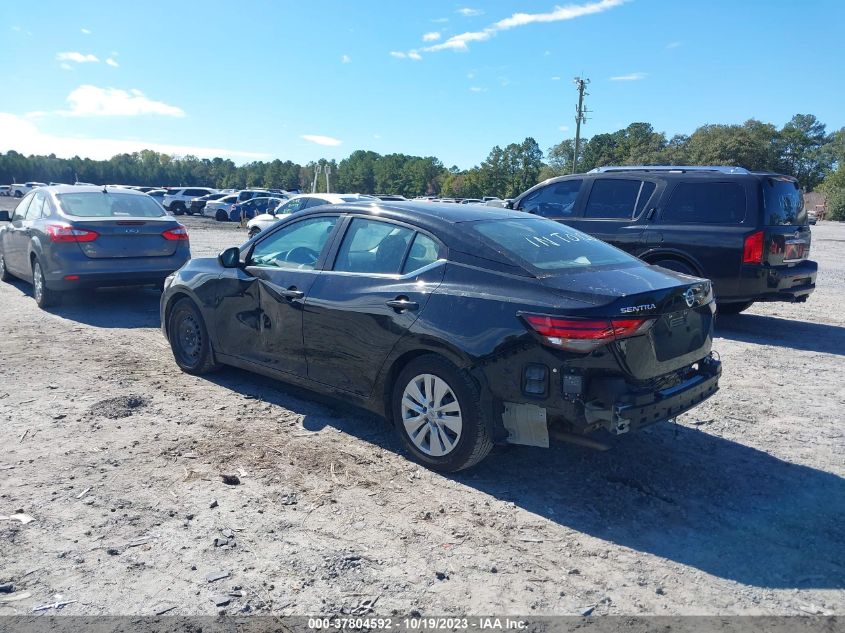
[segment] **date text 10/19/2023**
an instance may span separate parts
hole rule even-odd
[[[524,630],[529,626],[527,621],[513,618],[483,617],[420,617],[399,618],[359,617],[308,618],[308,628],[315,630],[346,630],[350,629],[431,631],[436,630],[450,631],[461,630],[474,630],[485,631]]]

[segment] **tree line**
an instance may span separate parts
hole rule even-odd
[[[224,158],[202,159],[195,156],[174,157],[149,150],[117,155],[107,160],[24,155],[12,150],[0,155],[0,182],[26,181],[65,182],[84,181],[105,184],[176,186],[211,186],[219,188],[264,187],[310,191],[318,165],[317,191],[325,192],[327,170],[332,191],[472,198],[485,196],[512,197],[546,178],[573,172],[574,139],[564,139],[544,153],[534,139],[529,137],[518,143],[493,147],[484,161],[470,169],[448,168],[437,158],[357,150],[341,161],[323,159],[303,165],[288,160],[256,161],[240,165]],[[797,114],[781,128],[753,119],[741,124],[706,124],[689,135],[667,136],[648,123],[638,121],[616,132],[595,135],[583,141],[577,163],[578,172],[605,165],[663,164],[672,165],[712,164],[741,166],[753,170],[766,170],[795,176],[806,191],[821,187],[832,201],[841,200],[845,216],[845,127],[830,134],[823,123],[811,114]]]

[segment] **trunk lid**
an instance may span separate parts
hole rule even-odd
[[[561,274],[541,280],[543,284],[560,295],[593,304],[585,312],[585,316],[619,320],[634,319],[650,319],[652,326],[642,334],[616,340],[609,344],[624,372],[636,380],[646,380],[669,373],[689,365],[708,355],[711,349],[714,312],[710,281],[647,265],[636,266],[603,271],[582,271]]]
[[[97,232],[99,237],[89,242],[77,242],[78,246],[86,256],[92,259],[118,258],[157,257],[173,256],[181,241],[165,239],[163,232],[181,227],[179,223],[169,218],[100,219],[93,220],[74,219],[73,226]]]

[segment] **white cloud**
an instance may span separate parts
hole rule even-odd
[[[467,32],[453,36],[438,44],[421,49],[426,52],[434,52],[443,50],[466,51],[470,42],[476,42],[488,40],[501,31],[536,23],[545,23],[572,20],[583,16],[600,13],[621,5],[630,0],[598,0],[585,4],[557,7],[552,11],[544,13],[514,13],[510,17],[502,19],[479,31]],[[465,8],[457,11],[464,15],[478,15],[477,10]]]
[[[545,52],[544,50],[544,56],[549,56],[551,55],[551,51],[550,50],[546,50]]]
[[[407,56],[404,52],[398,51],[392,51],[388,54],[393,57],[399,59],[401,59],[407,57]]]
[[[67,96],[67,100],[70,105],[70,110],[60,111],[56,113],[65,116],[129,116],[152,115],[182,117],[186,114],[181,108],[147,98],[140,90],[133,89],[129,91],[113,88],[102,88],[91,85],[81,85]]]
[[[341,63],[346,64],[351,63],[351,57],[345,54],[341,56]]]
[[[106,64],[112,67],[118,67],[119,65],[117,61],[110,57],[105,60]]]
[[[471,17],[478,16],[484,14],[484,11],[480,9],[477,9],[466,7],[460,8],[455,12],[465,17]]]
[[[84,54],[77,52],[61,52],[56,54],[56,60],[62,62],[89,63],[95,63],[100,61],[94,54]]]
[[[0,140],[0,151],[15,150],[24,154],[46,155],[53,153],[62,158],[78,156],[101,160],[122,153],[130,153],[148,149],[167,154],[182,156],[189,154],[204,158],[223,157],[244,160],[263,160],[269,158],[268,154],[220,148],[183,145],[175,145],[138,140],[74,137],[49,134],[41,132],[33,121],[12,114],[0,112],[0,129],[5,130]]]
[[[82,34],[88,35],[92,34],[91,33],[90,29],[85,28],[80,29],[80,30]]]
[[[622,75],[610,77],[610,81],[636,81],[645,79],[648,75],[645,73],[639,72],[635,72],[626,75]]]
[[[560,76],[552,76],[551,79],[553,81],[560,81]]]
[[[312,135],[301,135],[301,138],[305,140],[319,145],[328,146],[338,146],[342,144],[341,140],[329,136],[319,135]]]
[[[373,134],[373,138],[377,140],[381,139],[382,138],[381,135],[376,133],[377,134]]]
[[[61,65],[60,63],[60,68],[64,70],[73,70],[73,67],[70,65],[66,63],[62,63]]]
[[[441,38],[441,33],[437,31],[434,31],[426,33],[422,36],[422,41],[427,42],[436,41]]]
[[[666,47],[668,49],[672,49],[680,47],[683,43],[679,41],[675,41],[667,44]]]
[[[486,89],[476,86],[471,86],[469,89],[470,92],[477,93],[486,92]]]
[[[449,19],[448,17],[441,17],[443,18],[438,18],[430,20],[433,23],[439,23],[441,24],[446,23],[450,20]]]
[[[418,61],[422,59],[422,56],[416,51],[411,51],[407,54],[408,58],[409,58],[415,61]]]
[[[566,132],[570,130],[569,126],[564,125],[560,125],[558,129],[562,132]]]

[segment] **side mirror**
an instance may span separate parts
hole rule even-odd
[[[514,204],[513,200],[507,200],[505,203],[505,208],[510,209],[514,209]]]
[[[7,210],[4,210],[0,211],[0,221],[9,222],[10,220],[11,222],[9,213]]]
[[[230,247],[218,254],[218,261],[223,268],[241,268],[240,251],[239,247]]]

